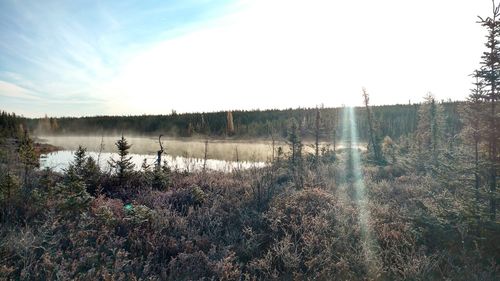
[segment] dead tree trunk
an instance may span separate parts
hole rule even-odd
[[[164,149],[162,145],[161,139],[162,135],[159,135],[159,142],[160,150],[157,151],[157,168],[160,169],[161,167],[161,157],[164,151]]]
[[[206,165],[208,153],[208,139],[206,139],[204,145],[204,156],[203,169],[203,173],[205,173],[206,169]]]

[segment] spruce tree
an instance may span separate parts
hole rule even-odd
[[[315,144],[314,142],[315,150],[315,165],[317,169],[319,162],[320,143],[319,143],[323,132],[323,128],[322,124],[321,115],[320,109],[316,108],[315,125],[314,130]]]
[[[68,166],[68,167],[65,172],[66,172],[66,180],[67,182],[78,181],[83,181],[84,177],[84,165],[87,159],[86,148],[79,146],[77,150],[74,153],[73,160]]]
[[[362,97],[363,95],[363,100],[366,110],[367,118],[369,129],[369,141],[371,145],[374,159],[376,163],[380,164],[384,162],[385,162],[382,155],[380,145],[380,137],[379,137],[375,127],[375,121],[372,114],[371,109],[369,105],[369,95],[365,88],[362,89],[363,92]]]
[[[290,119],[290,128],[288,134],[288,143],[290,147],[290,151],[289,166],[291,170],[295,182],[296,188],[300,189],[303,188],[304,175],[303,174],[303,165],[302,150],[303,146],[300,135],[300,129],[298,124],[295,119]]]
[[[79,146],[77,150],[74,154],[73,166],[77,172],[78,173],[83,176],[83,171],[84,165],[86,161],[87,157],[86,152],[86,148]]]
[[[118,154],[119,158],[117,160],[113,159],[110,162],[111,167],[115,169],[121,186],[125,181],[128,176],[135,166],[135,165],[132,161],[132,157],[128,156],[131,146],[124,137],[123,134],[121,138],[115,144],[118,150]]]
[[[417,166],[426,171],[432,171],[434,172],[438,162],[442,140],[443,109],[442,109],[441,105],[437,104],[434,97],[430,92],[425,97],[425,102],[420,105],[418,112],[418,123],[416,133],[417,147],[416,156]]]
[[[20,160],[24,167],[24,185],[27,185],[28,175],[29,171],[34,168],[39,166],[38,157],[35,151],[34,144],[33,140],[29,136],[28,132],[26,131],[20,143],[19,149],[18,149]]]
[[[479,76],[482,80],[485,86],[485,92],[484,99],[489,105],[488,114],[483,122],[487,124],[487,135],[485,136],[488,150],[488,167],[490,194],[490,219],[495,221],[496,215],[496,200],[497,170],[499,166],[498,148],[500,136],[497,125],[500,121],[497,112],[496,106],[500,99],[500,44],[499,40],[500,30],[500,6],[496,5],[492,0],[493,5],[492,16],[485,19],[479,17],[479,22],[488,32],[486,45],[487,51],[483,52],[481,67],[478,72]]]
[[[8,202],[11,198],[18,190],[20,187],[19,181],[15,175],[13,175],[9,170],[1,180],[0,183],[0,201]]]
[[[476,219],[477,225],[476,233],[480,234],[480,189],[482,180],[481,177],[481,158],[483,158],[481,151],[481,144],[483,137],[487,132],[485,126],[482,125],[481,120],[485,119],[485,104],[483,99],[484,97],[484,85],[482,81],[479,77],[477,70],[473,75],[475,79],[474,87],[471,91],[466,103],[461,109],[462,121],[464,125],[462,131],[462,136],[466,145],[472,150],[472,167],[469,168],[472,170],[474,186],[474,202],[472,207],[474,215]]]

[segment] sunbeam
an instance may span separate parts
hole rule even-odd
[[[380,261],[377,255],[377,245],[372,237],[370,211],[368,205],[368,199],[365,193],[365,186],[363,178],[362,167],[359,145],[359,140],[357,131],[355,111],[353,107],[345,107],[343,111],[343,118],[342,141],[345,145],[347,159],[345,160],[346,180],[348,186],[354,187],[354,199],[359,212],[358,222],[361,232],[362,247],[367,269],[370,276],[375,278],[379,269]]]

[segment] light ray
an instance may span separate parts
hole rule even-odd
[[[365,187],[362,170],[362,165],[359,146],[359,140],[357,131],[355,111],[354,107],[345,107],[343,110],[343,115],[342,142],[345,146],[345,166],[346,174],[345,178],[346,186],[354,187],[354,198],[358,211],[358,224],[361,231],[361,236],[362,248],[368,273],[371,278],[376,278],[380,267],[380,260],[377,254],[377,244],[372,236],[371,221],[368,198],[365,193]],[[346,192],[345,188],[339,188],[341,198],[346,198]]]
[[[358,222],[361,229],[361,237],[363,244],[363,249],[365,257],[365,261],[368,268],[368,273],[374,277],[379,268],[380,261],[376,253],[377,246],[371,234],[371,222],[370,211],[368,207],[368,199],[365,193],[365,186],[362,171],[362,167],[358,145],[359,141],[357,132],[355,111],[353,107],[348,108],[350,123],[351,142],[353,149],[350,149],[353,173],[353,182],[355,189],[355,199],[358,206],[359,214]]]

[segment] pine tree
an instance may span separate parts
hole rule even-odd
[[[485,86],[485,91],[484,100],[489,103],[489,107],[488,114],[483,123],[487,123],[488,131],[485,137],[488,149],[488,156],[490,196],[490,219],[495,221],[496,215],[496,200],[497,170],[499,166],[498,148],[500,136],[497,125],[500,121],[497,115],[496,105],[500,99],[500,43],[498,39],[500,32],[500,6],[497,6],[493,0],[493,7],[492,16],[485,19],[479,17],[479,22],[488,32],[486,46],[488,50],[483,53],[481,67],[477,74],[482,80]]]
[[[65,174],[66,178],[65,183],[70,184],[73,182],[79,182],[84,184],[87,190],[91,194],[95,194],[98,188],[99,183],[99,179],[101,175],[100,169],[95,159],[87,154],[86,148],[79,146],[77,150],[75,151],[73,161],[69,165],[67,169]]]
[[[481,120],[485,119],[485,104],[483,99],[484,97],[484,86],[477,72],[477,70],[473,75],[475,79],[474,87],[466,102],[461,109],[462,121],[464,125],[462,131],[462,136],[467,146],[472,148],[473,160],[471,169],[474,176],[474,193],[475,201],[472,207],[475,218],[476,216],[477,228],[476,233],[480,234],[480,198],[481,176],[481,159],[483,156],[481,152],[481,144],[483,137],[486,133],[485,126],[482,125]]]
[[[429,170],[434,171],[438,163],[440,152],[440,148],[442,141],[443,108],[435,102],[434,96],[429,92],[425,97],[425,102],[419,106],[418,113],[418,123],[416,132],[415,132],[417,144],[416,156],[417,166],[424,170],[429,171]]]
[[[333,152],[336,153],[336,149],[337,131],[338,121],[339,119],[338,114],[339,110],[338,109],[334,109],[333,117],[331,123],[332,124],[331,131],[332,135],[331,135],[333,147]]]
[[[315,162],[316,167],[318,167],[319,161],[320,141],[321,135],[322,137],[323,130],[321,118],[321,114],[320,110],[316,107],[315,125],[314,130],[315,144],[314,142],[315,148]]]
[[[67,169],[66,170],[66,180],[67,182],[76,181],[83,181],[84,177],[84,165],[87,159],[86,148],[79,146],[77,150],[74,152],[73,161],[69,164]]]
[[[0,225],[2,224],[11,217],[11,213],[16,211],[12,207],[12,203],[16,201],[17,194],[19,194],[20,186],[18,178],[9,171],[0,179]]]
[[[96,193],[99,189],[100,182],[101,172],[100,168],[97,162],[93,157],[89,156],[86,161],[84,165],[83,173],[86,186],[89,193],[95,195]]]
[[[1,197],[1,201],[9,201],[12,196],[17,192],[20,187],[19,181],[16,176],[9,172],[7,172],[5,176],[1,179],[0,184]]]
[[[127,155],[129,154],[129,150],[131,146],[124,137],[123,134],[121,138],[115,144],[118,150],[118,154],[119,158],[117,160],[113,159],[109,162],[112,168],[116,169],[117,175],[121,186],[125,181],[128,176],[135,166],[135,165],[132,161],[132,157]]]
[[[29,136],[28,132],[26,131],[20,143],[18,152],[19,152],[20,161],[24,166],[24,185],[27,185],[28,175],[30,170],[34,168],[39,166],[38,157],[35,151],[34,144],[33,140]]]
[[[370,106],[369,105],[369,95],[365,88],[362,89],[363,93],[363,95],[362,93],[364,103],[366,110],[367,118],[369,129],[369,141],[372,147],[373,152],[373,156],[376,163],[380,163],[379,164],[384,162],[384,160],[382,156],[380,145],[380,139],[375,129],[375,126]]]
[[[290,127],[288,135],[288,143],[290,147],[290,152],[289,165],[297,188],[299,189],[303,188],[304,175],[303,174],[303,165],[302,150],[303,146],[300,135],[300,128],[295,119],[290,119]]]
[[[86,148],[79,146],[77,150],[76,152],[75,150],[74,156],[73,165],[79,174],[83,176],[83,173],[82,173],[87,156],[86,153]]]

